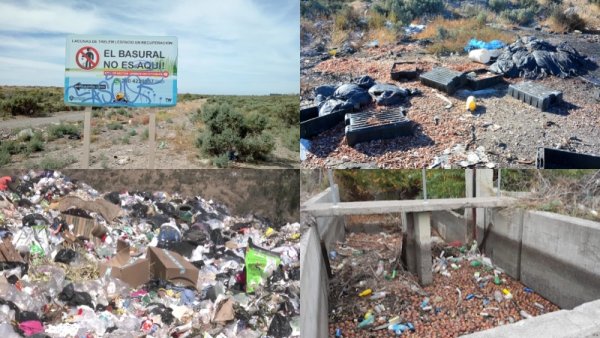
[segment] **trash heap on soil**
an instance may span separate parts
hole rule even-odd
[[[111,192],[103,195],[84,183],[74,182],[57,172],[30,173],[26,176],[3,180],[8,184],[0,187],[0,336],[7,338],[23,336],[50,337],[176,337],[198,336],[207,337],[285,337],[299,334],[299,223],[278,227],[253,216],[239,217],[230,215],[223,205],[198,197],[186,198],[161,192]]]
[[[338,243],[337,248],[329,253],[333,276],[330,286],[330,335],[338,337],[380,337],[401,335],[411,337],[454,337],[487,329],[558,310],[558,307],[507,275],[487,258],[479,253],[477,245],[445,244],[438,237],[434,237],[433,260],[433,284],[421,288],[415,276],[403,270],[400,258],[402,235],[398,233],[363,234],[352,233],[347,236],[345,243]]]
[[[512,78],[521,77],[529,79],[537,79],[552,75],[564,78],[585,74],[589,70],[595,69],[598,66],[591,60],[578,52],[566,42],[562,42],[557,47],[544,40],[533,37],[525,37],[518,40],[514,43],[506,47],[495,62],[488,68],[495,73],[502,74],[506,77]]]

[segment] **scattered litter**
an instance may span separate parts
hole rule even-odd
[[[186,197],[162,192],[111,192],[103,194],[82,182],[76,182],[58,172],[47,171],[31,172],[26,175],[11,178],[11,184],[0,192],[0,201],[12,201],[0,204],[0,213],[4,216],[0,230],[0,280],[8,281],[0,284],[0,330],[3,337],[16,337],[16,331],[32,336],[38,334],[51,337],[76,337],[126,336],[183,337],[194,335],[209,337],[255,337],[264,336],[283,337],[300,335],[297,323],[299,316],[299,224],[275,225],[250,215],[244,217],[232,216],[223,205],[199,196]],[[18,251],[26,253],[25,260]]]

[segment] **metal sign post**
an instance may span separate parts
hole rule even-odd
[[[82,156],[81,163],[82,161],[81,169],[88,169],[89,167],[90,150],[91,136],[91,123],[92,107],[85,107],[84,115],[83,146]]]

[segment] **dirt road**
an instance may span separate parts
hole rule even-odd
[[[33,127],[40,127],[46,125],[63,122],[72,122],[83,121],[84,117],[84,111],[65,111],[63,112],[56,112],[53,116],[33,118],[20,118],[9,120],[4,121],[0,121],[0,130],[9,130]]]

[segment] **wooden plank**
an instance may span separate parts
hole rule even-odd
[[[149,119],[149,136],[148,143],[149,147],[148,152],[148,169],[154,169],[155,167],[156,140],[156,109],[151,108]]]
[[[465,208],[482,208],[505,207],[513,204],[518,200],[508,197],[495,197],[490,197],[443,199],[417,200],[366,201],[360,202],[325,203],[311,204],[302,206],[301,211],[317,217],[319,216],[324,217],[348,215],[375,214],[380,214],[410,212],[418,212],[442,210],[449,210]]]
[[[84,129],[83,148],[81,162],[82,162],[81,167],[83,169],[88,169],[89,167],[90,150],[91,134],[91,121],[92,107],[87,106],[89,107],[85,107],[84,116]]]

